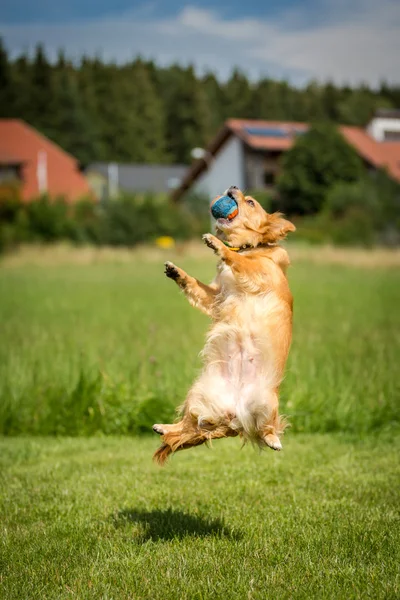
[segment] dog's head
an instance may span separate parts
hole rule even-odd
[[[216,219],[217,236],[231,246],[239,247],[247,245],[254,247],[264,244],[273,244],[285,238],[288,232],[293,232],[296,228],[291,222],[287,220],[279,213],[268,214],[255,199],[250,196],[245,196],[236,186],[232,186],[225,191],[224,195],[231,199],[232,203],[229,216],[226,218],[221,217]],[[217,196],[211,203],[211,211],[213,211],[213,207],[222,196]]]

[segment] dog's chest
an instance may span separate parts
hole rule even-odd
[[[229,295],[235,292],[237,286],[232,271],[230,267],[224,263],[221,263],[219,267],[219,280],[221,289],[225,295]]]

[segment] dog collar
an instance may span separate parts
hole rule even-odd
[[[260,244],[257,246],[253,246],[249,244],[246,244],[239,247],[234,247],[230,246],[227,242],[223,241],[224,245],[228,247],[231,251],[238,252],[249,249],[256,249],[262,247],[272,247],[276,245],[277,244]]]

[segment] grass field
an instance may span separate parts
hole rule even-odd
[[[118,434],[148,431],[153,422],[164,422],[174,416],[174,408],[183,401],[187,390],[200,366],[198,356],[208,324],[207,318],[190,307],[175,285],[163,275],[163,255],[156,260],[145,260],[140,255],[126,264],[104,263],[85,265],[14,266],[0,270],[0,319],[0,434],[90,434],[100,432]],[[400,379],[394,376],[400,362],[400,268],[355,269],[333,264],[316,264],[300,261],[291,268],[290,278],[295,300],[294,340],[282,393],[282,409],[289,415],[294,431],[351,431],[358,434],[382,427],[393,427],[399,420]],[[215,259],[207,252],[202,259],[171,257],[201,280],[209,280],[215,268]]]
[[[396,599],[400,596],[399,436],[377,435],[358,442],[338,434],[289,434],[282,454],[240,450],[239,440],[216,441],[212,450],[204,447],[178,454],[164,470],[152,465],[150,458],[156,442],[149,438],[25,438],[3,439],[0,446],[2,468],[1,505],[1,599],[102,599],[167,600],[309,598],[346,600],[351,598]]]
[[[289,271],[295,301],[294,341],[282,392],[282,406],[292,425],[284,438],[283,453],[257,452],[233,439],[178,454],[164,470],[153,465],[150,458],[159,441],[155,436],[121,436],[149,431],[151,424],[171,417],[200,366],[199,357],[208,320],[189,306],[172,282],[163,278],[161,254],[146,260],[140,252],[118,261],[113,254],[98,261],[58,259],[56,249],[52,260],[5,260],[0,271],[0,508],[1,519],[0,598],[174,599],[363,598],[398,598],[400,594],[399,558],[400,550],[400,436],[399,427],[400,381],[397,374],[400,357],[400,270],[394,265],[359,254],[356,267],[343,265],[344,257],[302,255]],[[173,260],[204,281],[211,277],[216,263],[208,254],[169,255]]]

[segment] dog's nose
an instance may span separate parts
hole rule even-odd
[[[226,195],[229,197],[234,199],[234,192],[239,189],[237,186],[231,185],[226,192]]]

